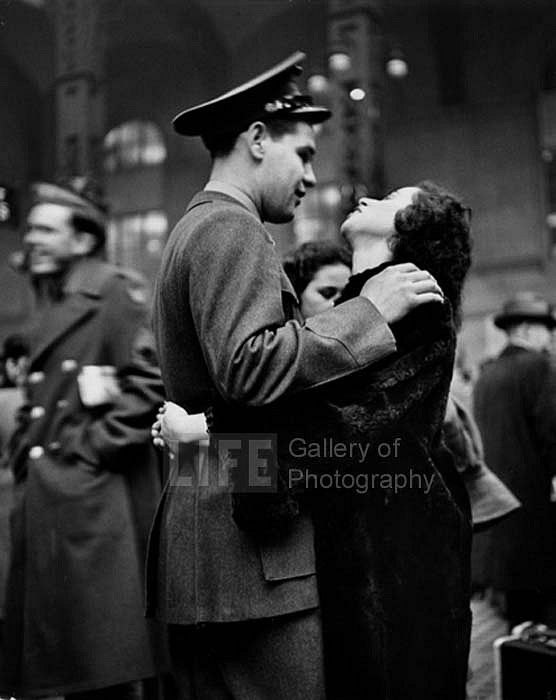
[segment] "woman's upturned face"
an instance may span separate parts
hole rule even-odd
[[[350,275],[350,268],[341,262],[322,266],[302,292],[300,300],[302,313],[304,318],[308,318],[328,309],[332,307],[335,301],[346,284]]]
[[[387,238],[394,233],[394,221],[397,212],[412,203],[414,195],[420,191],[418,187],[404,187],[392,192],[383,199],[362,198],[355,209],[348,216],[343,223],[341,229],[342,234],[350,241],[360,236],[366,237]]]

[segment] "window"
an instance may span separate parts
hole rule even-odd
[[[166,149],[160,129],[153,123],[141,121],[129,121],[114,128],[105,137],[103,150],[105,171],[111,173],[121,170],[126,170],[143,165],[158,165],[166,159]]]
[[[302,203],[298,209],[294,221],[294,231],[297,244],[316,239],[337,239],[340,221],[338,219],[342,197],[340,190],[335,184],[329,184],[318,185],[313,189],[308,191]]]
[[[162,211],[156,210],[142,212],[113,217],[108,225],[108,249],[109,259],[116,264],[140,270],[148,279],[153,279],[158,267],[168,228],[167,217]]]

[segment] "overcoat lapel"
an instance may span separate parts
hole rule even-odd
[[[30,366],[33,366],[50,347],[59,341],[70,331],[88,318],[97,311],[99,304],[99,298],[82,294],[74,294],[62,304],[53,304],[44,315],[38,327],[37,332],[38,341],[31,354]]]

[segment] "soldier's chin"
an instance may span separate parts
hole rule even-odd
[[[44,259],[35,261],[31,260],[29,266],[29,272],[33,275],[37,276],[44,275],[49,275],[54,274],[60,271],[61,267],[59,263],[54,260],[50,259]]]

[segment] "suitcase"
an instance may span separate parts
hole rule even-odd
[[[556,700],[556,631],[543,625],[526,622],[513,629],[511,635],[498,638],[494,643],[495,680],[496,684],[496,700]]]

